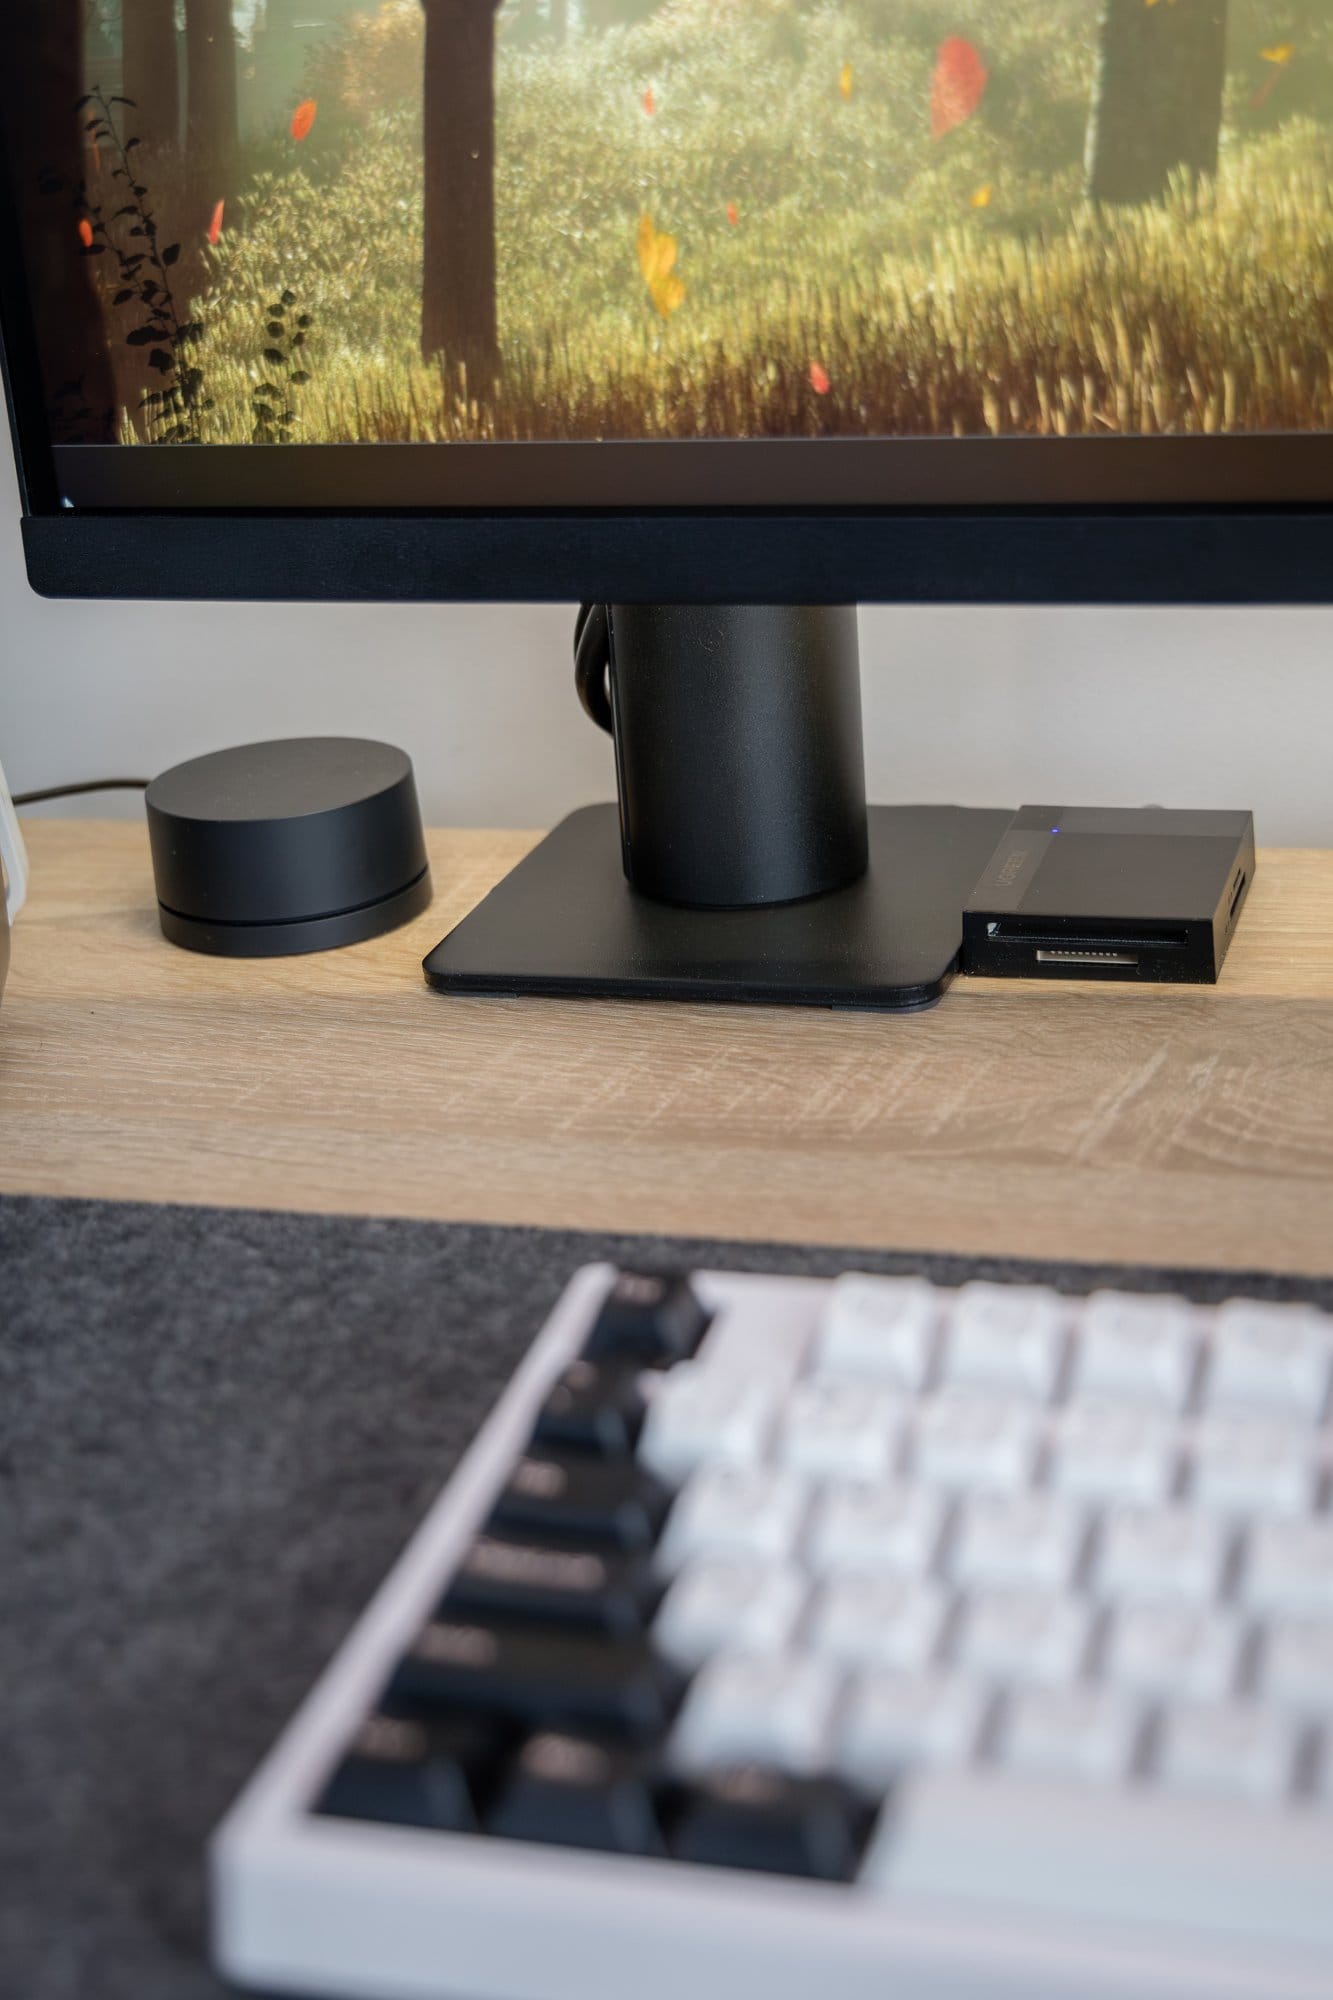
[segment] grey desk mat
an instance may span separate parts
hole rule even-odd
[[[1232,1292],[1333,1302],[1333,1283],[994,1263],[488,1228],[11,1199],[0,1204],[0,1992],[34,2000],[214,2000],[223,1992],[206,1967],[203,1857],[208,1834],[344,1636],[460,1456],[575,1267],[594,1258],[629,1263],[669,1254],[687,1264],[827,1275],[850,1265],[885,1272],[917,1270],[944,1284],[979,1275],[1049,1280],[1075,1292],[1103,1282],[1182,1289],[1206,1301]]]

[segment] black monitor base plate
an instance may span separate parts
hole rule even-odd
[[[631,891],[623,876],[617,808],[611,804],[579,810],[557,827],[425,960],[429,984],[445,993],[717,1002],[901,1011],[925,1007],[941,998],[957,968],[964,909],[1013,813],[944,807],[871,807],[869,874],[850,888],[794,904],[736,911],[691,910],[652,901]]]

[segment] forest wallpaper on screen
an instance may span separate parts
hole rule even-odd
[[[221,443],[1333,431],[1333,6],[1323,0],[642,0],[7,0],[0,93],[53,428],[63,441]]]

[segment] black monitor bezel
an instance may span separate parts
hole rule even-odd
[[[1080,511],[736,513],[268,514],[29,514],[22,523],[28,573],[34,589],[51,597],[218,601],[469,602],[905,603],[926,604],[1323,605],[1333,601],[1333,517],[1328,509]]]

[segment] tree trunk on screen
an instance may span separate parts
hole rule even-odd
[[[218,202],[226,200],[234,194],[239,143],[238,104],[238,68],[231,0],[186,0],[187,104],[187,176],[190,204],[189,227],[196,240],[201,241]]]
[[[102,311],[92,277],[98,259],[83,254],[78,227],[86,212],[78,203],[85,179],[84,125],[92,110],[75,111],[84,87],[81,53],[84,8],[79,0],[41,0],[41,5],[14,5],[0,37],[0,118],[8,146],[40,372],[54,435],[63,441],[112,442],[116,432],[116,394]]]
[[[1087,142],[1087,192],[1096,202],[1134,204],[1162,199],[1173,173],[1183,170],[1196,179],[1216,173],[1226,68],[1227,0],[1162,0],[1150,6],[1143,0],[1103,0],[1097,73]]]
[[[132,135],[138,135],[147,147],[179,146],[181,113],[175,0],[123,0],[122,24],[123,44],[123,90],[136,109],[126,117]]]
[[[424,0],[426,20],[424,103],[425,203],[422,351],[427,360],[443,359],[451,370],[465,368],[470,393],[490,389],[498,372],[497,277],[495,190],[495,0]]]

